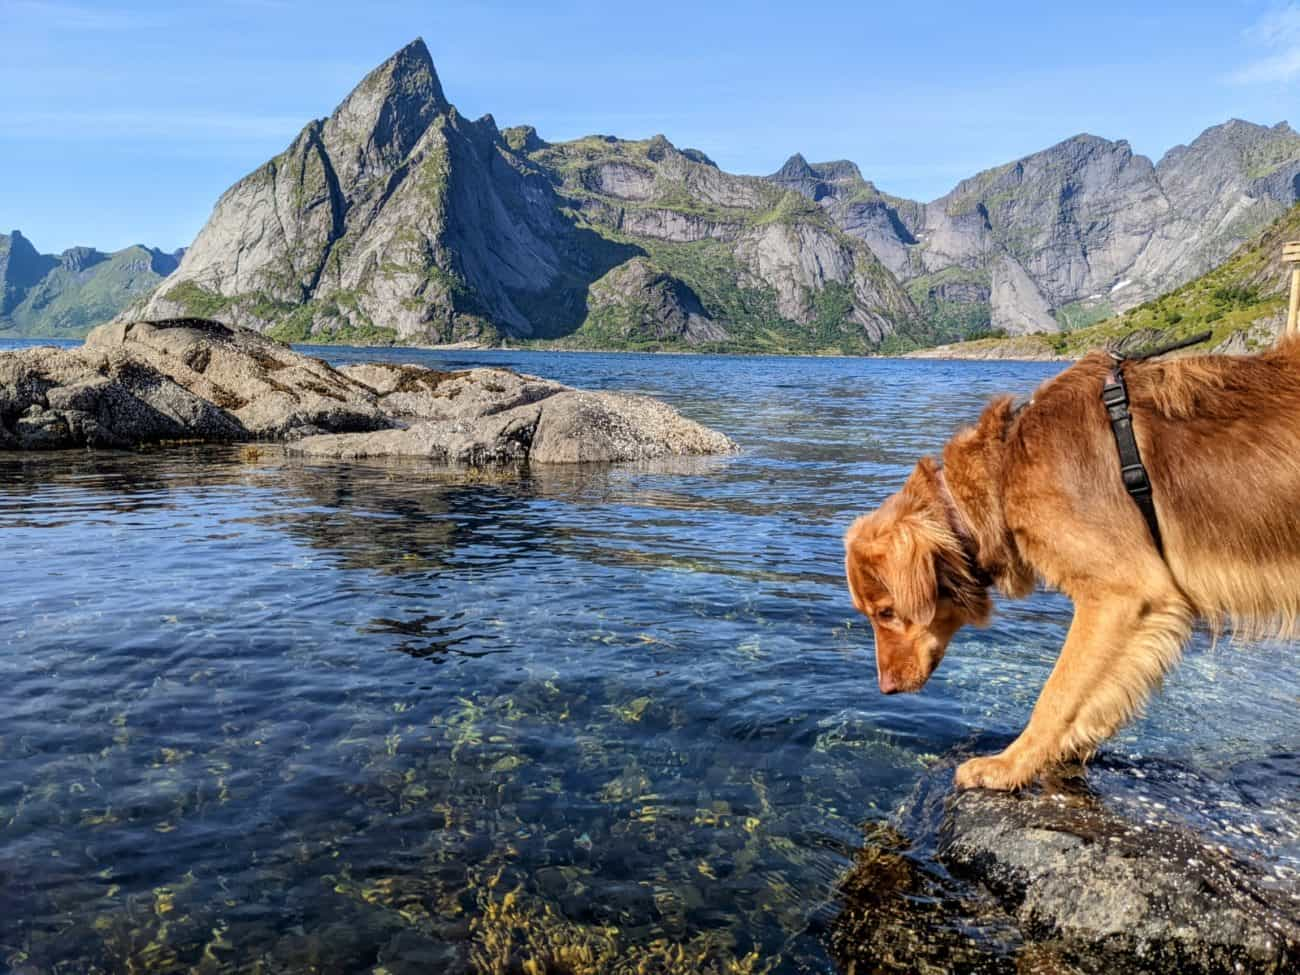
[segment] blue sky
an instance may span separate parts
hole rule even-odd
[[[0,0],[0,231],[18,227],[44,252],[84,243],[111,250],[137,241],[170,249],[190,242],[224,188],[285,147],[308,119],[326,115],[370,68],[417,35],[425,37],[450,100],[471,117],[490,111],[502,126],[529,122],[551,141],[599,132],[635,138],[663,132],[677,145],[701,148],[728,170],[765,175],[796,150],[811,159],[851,158],[886,191],[927,200],[946,192],[958,179],[1084,131],[1129,142],[1152,159],[1227,117],[1300,124],[1300,4],[1227,0],[1214,3],[947,3],[795,2],[515,3],[235,0],[226,3]]]

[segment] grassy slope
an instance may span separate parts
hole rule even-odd
[[[987,339],[946,347],[942,352],[953,357],[1075,357],[1141,332],[1152,346],[1210,330],[1213,336],[1203,347],[1213,348],[1237,333],[1244,333],[1248,347],[1259,344],[1261,337],[1250,333],[1255,324],[1286,310],[1288,276],[1279,259],[1283,242],[1300,239],[1300,203],[1233,254],[1224,264],[1160,297],[1091,326],[1055,335],[1034,335],[1011,339]]]
[[[133,246],[111,254],[107,259],[80,272],[74,272],[63,266],[55,267],[33,288],[7,319],[0,319],[0,336],[81,338],[94,326],[110,319],[134,300],[152,290],[163,278],[150,268],[151,256],[144,247]]]

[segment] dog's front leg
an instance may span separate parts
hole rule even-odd
[[[1087,755],[1133,716],[1177,659],[1190,629],[1191,612],[1175,593],[1153,598],[1114,594],[1107,598],[1079,602],[1064,646],[1023,733],[999,755],[968,760],[957,769],[955,783],[958,788],[981,787],[1002,790],[1020,789],[1049,766]]]

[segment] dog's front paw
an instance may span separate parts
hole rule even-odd
[[[982,788],[1001,791],[1010,791],[1018,789],[1027,784],[1034,776],[1034,771],[1016,762],[1005,754],[977,758],[966,761],[957,768],[954,779],[955,786],[959,789]]]

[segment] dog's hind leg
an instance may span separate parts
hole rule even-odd
[[[955,781],[958,788],[981,787],[1008,791],[1028,784],[1045,768],[1071,759],[1088,757],[1100,743],[1133,717],[1177,660],[1191,629],[1192,613],[1185,600],[1173,590],[1154,597],[1114,593],[1078,602],[1066,643],[1022,734],[999,755],[969,760],[958,768]]]

